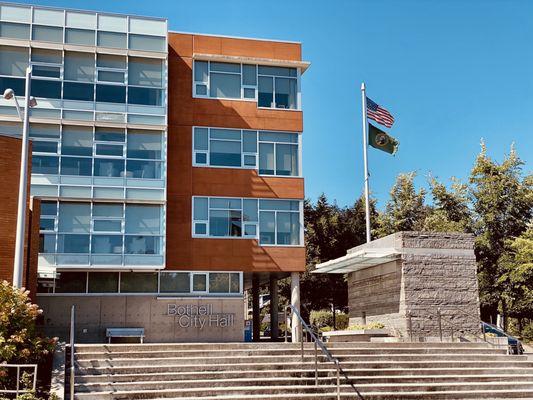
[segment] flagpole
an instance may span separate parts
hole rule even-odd
[[[367,110],[366,97],[366,90],[364,81],[361,85],[362,105],[363,134],[363,147],[364,169],[364,179],[365,201],[366,230],[366,240],[368,244],[371,240],[370,212],[369,191],[369,181],[368,162],[367,147],[368,149],[367,140],[367,130],[368,126],[366,108]]]

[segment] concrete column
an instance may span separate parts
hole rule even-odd
[[[298,272],[291,272],[291,305],[300,313],[300,281]],[[293,313],[292,317],[291,326],[292,342],[300,342],[302,339],[302,328],[301,323],[298,317]]]
[[[257,274],[252,274],[252,302],[253,324],[252,330],[253,336],[253,341],[260,341],[260,323],[261,325],[260,316],[259,293],[259,278]]]
[[[277,281],[272,273],[270,276],[270,308],[271,334],[271,338],[274,342],[278,339],[279,335],[279,328],[278,313],[279,309],[278,300],[278,288]]]

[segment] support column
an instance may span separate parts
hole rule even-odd
[[[291,305],[300,313],[300,280],[298,272],[291,272]],[[292,316],[291,326],[292,342],[300,342],[302,339],[302,328],[301,323],[295,313],[293,313]]]
[[[261,325],[260,316],[259,293],[259,276],[256,274],[252,274],[252,302],[253,324],[252,328],[253,330],[253,341],[260,341],[260,323]]]
[[[277,341],[279,334],[279,326],[278,315],[279,310],[278,299],[278,287],[276,278],[274,274],[270,274],[270,305],[271,341]]]

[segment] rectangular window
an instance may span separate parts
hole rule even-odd
[[[163,87],[163,72],[164,70],[162,61],[157,59],[151,59],[135,57],[130,57],[128,63],[128,85],[155,87],[159,88]]]
[[[190,274],[187,272],[160,272],[160,293],[190,293]]]
[[[90,83],[83,83],[67,82],[65,81],[63,85],[63,98],[66,100],[91,101],[94,101],[94,85]]]
[[[93,138],[92,128],[73,126],[64,126],[62,134],[61,151],[63,155],[92,156]]]
[[[7,22],[0,22],[0,37],[16,39],[23,39],[27,40],[30,36],[30,25],[26,24],[13,23]]]
[[[157,293],[158,279],[158,272],[149,272],[143,273],[137,272],[131,273],[121,272],[120,283],[120,293]]]
[[[118,293],[119,272],[90,272],[88,279],[88,293]]]
[[[2,55],[0,58],[0,75],[16,76],[23,77],[25,76],[25,72],[28,65],[29,52],[27,48],[6,46],[0,46],[0,54]],[[23,96],[25,93],[19,93],[17,94]]]
[[[115,48],[119,48],[123,49],[127,48],[127,36],[125,33],[109,32],[103,31],[99,31],[97,35],[97,40],[98,46],[104,47]]]
[[[55,293],[86,293],[87,272],[56,272],[55,287]]]
[[[47,26],[37,25],[33,25],[32,40],[60,43],[64,42],[63,41],[63,29],[58,27]]]
[[[36,156],[38,155],[32,157],[32,173],[39,174],[58,174],[59,170],[59,157],[43,156]]]
[[[259,107],[287,109],[298,109],[298,72],[296,68],[259,66],[250,64],[226,63],[195,60],[194,65],[194,86],[193,90],[196,96],[203,97],[257,100]]]
[[[37,79],[31,79],[31,95],[35,97],[55,99],[61,99],[61,82],[57,81]]]
[[[193,165],[217,166],[243,168],[258,168],[261,175],[299,176],[299,156],[300,152],[299,137],[298,133],[241,130],[195,127],[193,131]],[[257,164],[259,158],[259,167]]]
[[[73,44],[90,46],[94,46],[95,42],[95,31],[90,30],[70,28],[66,28],[65,37],[65,42],[68,43]]]
[[[64,79],[81,82],[94,82],[95,74],[95,66],[94,68],[95,61],[94,54],[88,53],[66,51],[65,53],[64,68]]]

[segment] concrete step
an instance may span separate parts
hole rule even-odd
[[[401,393],[395,392],[369,392],[364,395],[364,400],[386,400],[407,399],[412,400],[419,399],[438,400],[451,399],[455,400],[462,399],[488,399],[493,400],[516,399],[533,399],[533,391],[513,390],[492,390],[488,391],[478,390],[476,391],[442,391]],[[271,395],[250,395],[244,396],[234,395],[210,397],[179,398],[179,400],[211,400],[215,399],[226,400],[324,400],[337,400],[337,395],[335,391],[330,393],[312,394],[293,394]],[[358,400],[358,396],[353,393],[340,393],[342,399]],[[164,400],[177,400],[175,398],[165,398]],[[163,400],[160,398],[153,400]]]
[[[237,356],[242,357],[260,355],[295,355],[297,356],[301,354],[301,348],[292,348],[286,349],[280,348],[268,349],[252,349],[229,349],[195,350],[184,349],[178,350],[160,350],[104,351],[75,353],[77,360],[98,359],[125,358],[155,358],[186,357],[203,357],[205,358],[222,355],[227,356]],[[467,354],[484,355],[507,354],[505,349],[479,348],[475,347],[471,348],[467,347],[460,348],[454,347],[449,348],[445,347],[392,348],[380,349],[364,348],[343,348],[339,347],[330,349],[331,353],[336,356],[345,355],[374,355],[429,354]],[[314,349],[304,348],[304,354],[310,355],[314,355]],[[317,353],[322,354],[322,352],[319,348]]]
[[[81,367],[118,366],[167,365],[177,364],[200,365],[252,363],[279,363],[294,362],[301,361],[301,356],[297,354],[279,355],[217,356],[203,358],[177,357],[149,358],[114,358],[114,356],[104,359],[77,360],[77,365]],[[513,357],[513,361],[518,361],[527,360],[527,356],[511,356],[499,354],[489,355],[461,354],[418,354],[384,355],[365,354],[361,355],[344,355],[336,357],[344,364],[346,362],[372,362],[381,361],[385,362],[404,361],[422,362],[431,361],[497,361],[504,362]],[[314,362],[316,356],[308,354],[304,356],[304,362]],[[319,363],[326,362],[327,358],[323,355],[319,353],[318,358]]]
[[[171,381],[178,380],[182,382],[189,380],[198,380],[233,379],[246,376],[249,381],[255,381],[266,378],[287,377],[314,377],[314,369],[309,368],[305,369],[291,369],[283,370],[279,369],[265,370],[236,370],[184,372],[168,372],[162,373],[158,372],[152,373],[145,372],[128,374],[76,375],[76,382],[80,384],[150,381]],[[433,368],[419,369],[415,368],[379,369],[344,369],[351,378],[357,379],[362,378],[368,379],[372,378],[381,381],[398,377],[403,378],[431,377],[466,376],[476,376],[483,380],[487,377],[500,377],[511,376],[520,380],[522,375],[533,377],[533,368],[453,368],[441,369]],[[336,376],[336,369],[318,369],[319,377]]]
[[[117,366],[105,365],[105,363],[96,363],[90,366],[91,362],[86,362],[88,366],[78,366],[77,370],[79,374],[127,374],[148,372],[153,373],[176,372],[221,371],[240,369],[261,370],[306,368],[310,369],[314,368],[314,362],[295,362],[253,363],[247,362],[223,364],[172,364],[160,365],[148,364],[133,366],[129,365],[123,366]],[[379,369],[402,368],[482,368],[533,368],[533,361],[526,361],[514,360],[512,355],[509,360],[503,361],[467,361],[463,360],[455,361],[446,360],[410,361],[400,361],[342,362],[343,369]],[[331,363],[319,363],[319,369],[332,369]]]
[[[98,392],[126,390],[130,391],[139,390],[163,390],[177,388],[204,388],[209,389],[217,387],[243,386],[251,381],[249,376],[237,378],[211,379],[167,380],[161,377],[157,380],[146,380],[142,375],[138,380],[125,382],[113,382],[111,378],[110,382],[94,383],[76,383],[76,392]],[[366,384],[396,384],[417,383],[424,384],[443,383],[447,382],[453,384],[457,383],[500,382],[514,382],[529,383],[533,382],[533,374],[481,375],[445,375],[407,376],[366,376],[350,377],[349,381],[357,387]],[[255,386],[307,385],[315,385],[314,372],[313,376],[293,377],[289,376],[265,377],[253,380]],[[319,376],[318,381],[320,386],[336,384],[336,375],[332,373],[328,376]]]
[[[281,342],[277,343],[270,342],[258,343],[157,343],[135,344],[75,344],[75,349],[76,353],[101,351],[100,350],[111,352],[116,351],[164,351],[185,349],[190,350],[241,349],[283,349],[300,348],[300,344],[296,343],[285,343]],[[329,348],[372,348],[376,349],[399,348],[435,347],[472,348],[496,348],[485,343],[479,342],[405,342],[383,343],[361,342],[331,342],[325,344]],[[304,347],[313,348],[313,343],[304,343]]]
[[[311,385],[286,386],[244,386],[205,388],[192,388],[145,390],[133,391],[135,390],[79,393],[74,398],[79,399],[104,400],[132,399],[177,398],[191,397],[196,398],[203,396],[235,395],[242,396],[261,395],[314,394],[335,393],[336,385],[315,386]],[[406,384],[362,384],[357,386],[357,390],[366,398],[366,393],[392,392],[399,393],[449,391],[455,391],[459,393],[469,391],[501,391],[520,390],[533,392],[533,382],[525,383],[508,382],[450,383],[427,383]],[[340,389],[344,393],[349,393],[353,396],[353,388],[349,385],[343,384]]]

